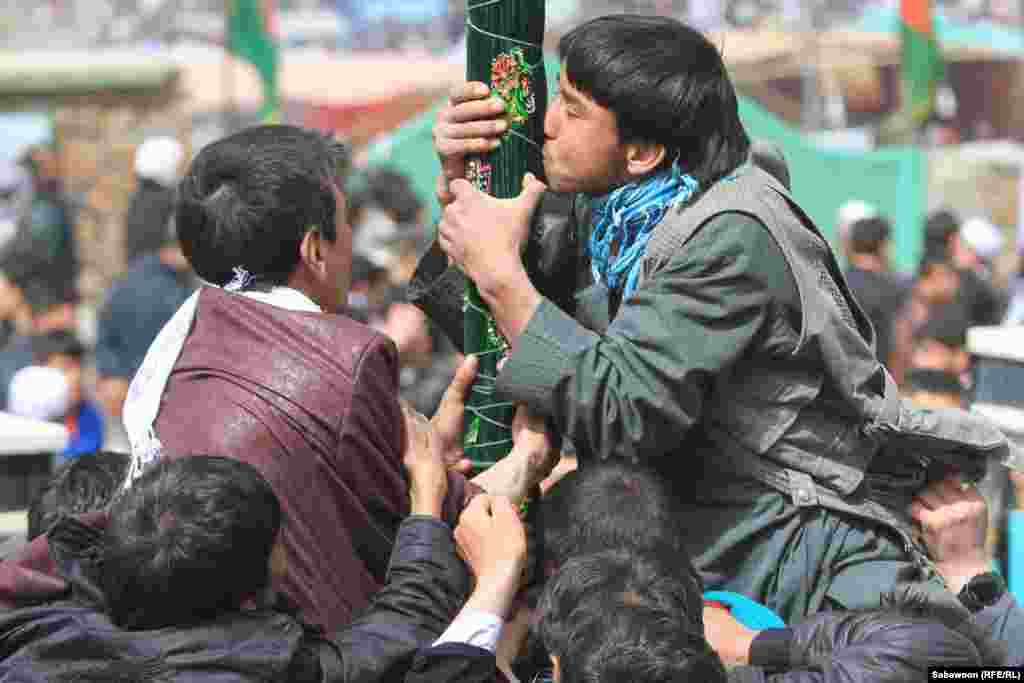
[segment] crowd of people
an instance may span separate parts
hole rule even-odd
[[[138,148],[139,185],[127,217],[132,264],[104,301],[95,340],[95,395],[82,387],[90,353],[76,336],[74,288],[52,286],[52,278],[73,275],[73,241],[43,250],[72,220],[37,162],[26,195],[4,194],[23,207],[1,260],[9,337],[0,357],[9,411],[65,423],[72,437],[57,470],[29,507],[29,540],[0,561],[0,680],[562,681],[918,681],[930,667],[1024,665],[1014,644],[1024,631],[1024,613],[993,563],[988,504],[975,485],[1010,444],[990,423],[961,409],[971,375],[963,341],[968,326],[1000,322],[1011,305],[990,280],[997,232],[944,211],[928,219],[925,258],[912,281],[891,272],[888,221],[863,202],[844,207],[838,232],[847,272],[795,197],[779,150],[748,140],[720,53],[702,34],[671,18],[618,15],[587,21],[561,38],[559,89],[545,116],[544,180],[527,174],[519,198],[495,200],[465,180],[467,155],[497,148],[511,125],[485,83],[462,84],[438,114],[433,140],[443,168],[436,187],[444,212],[432,240],[409,182],[390,171],[353,171],[349,149],[331,136],[283,124],[253,127],[210,143],[186,164],[178,144],[159,138]],[[510,454],[478,472],[462,452],[464,416],[478,362],[461,344],[465,277],[473,279],[508,347],[493,392],[516,406]],[[110,423],[123,426],[122,447],[112,446]]]

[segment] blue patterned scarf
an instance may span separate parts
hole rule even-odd
[[[692,176],[683,173],[676,161],[670,169],[620,187],[605,195],[592,199],[592,229],[588,245],[595,282],[604,282],[609,290],[615,290],[624,280],[623,300],[636,289],[641,259],[654,228],[663,218],[669,209],[690,199],[698,189],[698,183]],[[611,254],[612,245],[618,243],[618,254],[613,258]]]

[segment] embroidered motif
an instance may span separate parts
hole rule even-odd
[[[224,291],[235,292],[243,291],[253,284],[255,279],[249,271],[240,266],[235,266],[233,270],[234,275],[232,280],[223,287]]]
[[[482,192],[492,195],[493,166],[475,158],[467,163],[466,179],[475,187]]]
[[[536,99],[530,79],[531,67],[527,64],[522,48],[516,47],[506,53],[501,53],[492,61],[491,76],[492,85],[505,103],[510,127],[521,127],[536,110]]]

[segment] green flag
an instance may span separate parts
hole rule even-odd
[[[945,74],[940,48],[934,30],[930,0],[901,0],[903,112],[911,124],[918,127],[925,122],[933,110],[937,87]]]
[[[270,30],[273,0],[228,0],[226,47],[229,52],[251,63],[259,73],[263,85],[264,101],[260,114],[263,121],[276,121],[278,117],[278,101],[277,82],[278,50],[275,39]]]

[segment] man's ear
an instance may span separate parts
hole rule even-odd
[[[306,232],[300,244],[300,259],[302,263],[310,272],[319,276],[323,275],[326,267],[322,245],[323,235],[318,227],[313,227]]]
[[[666,157],[667,151],[664,145],[656,143],[639,142],[641,143],[629,143],[626,147],[626,172],[633,179],[641,178],[651,173],[661,165]]]

